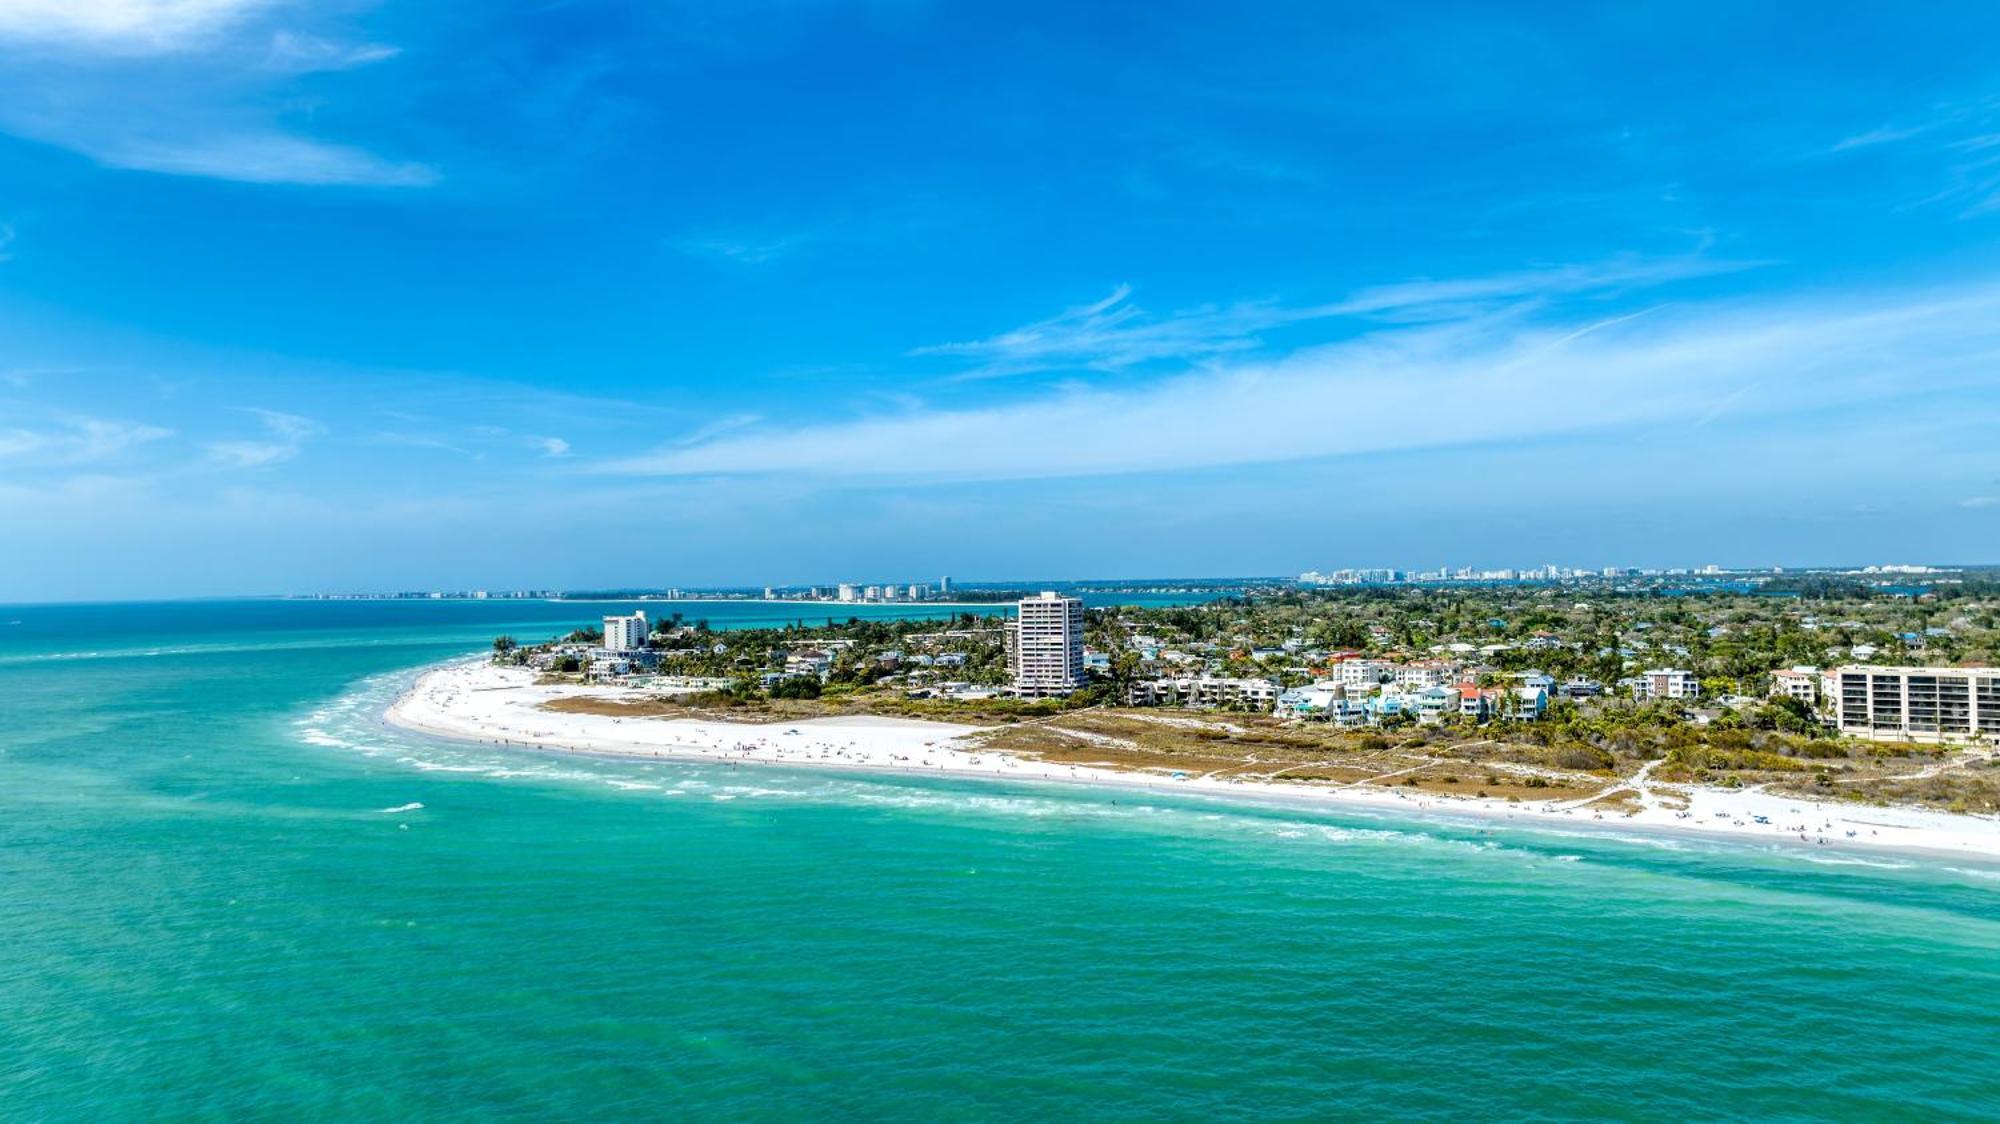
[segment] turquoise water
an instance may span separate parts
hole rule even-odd
[[[234,603],[0,608],[0,1116],[9,1119],[648,1116],[760,1118],[1559,1117],[1993,1118],[2000,1115],[2000,872],[1970,865],[1226,807],[1116,793],[543,756],[440,743],[384,729],[378,713],[421,665],[477,649],[500,630],[529,638],[584,622],[604,608],[525,603]],[[722,626],[784,611],[744,605],[700,609]]]

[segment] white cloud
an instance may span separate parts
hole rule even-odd
[[[761,265],[785,256],[799,246],[804,239],[800,235],[776,238],[758,239],[715,237],[689,239],[680,243],[681,250],[693,256],[718,258],[744,265]]]
[[[390,45],[374,43],[351,44],[314,35],[288,30],[278,30],[272,37],[266,65],[274,70],[291,73],[344,70],[394,58],[401,53],[399,48]]]
[[[1932,106],[1924,119],[1886,125],[1845,138],[1826,151],[1835,156],[1859,149],[1884,149],[1881,159],[1892,159],[1936,178],[1941,185],[1929,194],[1902,204],[1906,207],[1954,205],[1960,208],[1957,218],[1970,219],[2000,211],[2000,156],[1990,150],[2000,145],[2000,132],[1994,132],[1995,121],[2000,121],[2000,98],[1991,97]],[[1902,143],[1923,138],[1919,143]]]
[[[157,426],[86,416],[62,418],[54,428],[37,430],[19,427],[0,429],[0,459],[17,462],[15,467],[75,467],[108,461],[129,450],[171,436],[172,431]]]
[[[263,438],[213,442],[204,445],[212,466],[229,469],[252,469],[284,462],[294,458],[308,440],[323,433],[323,427],[310,419],[296,415],[258,408],[246,408],[243,412],[253,415],[261,422],[265,434]]]
[[[1898,142],[1920,135],[1933,127],[1927,124],[1902,127],[1884,126],[1845,138],[1834,144],[1829,151],[1836,153],[1856,149]]]
[[[1376,316],[1399,321],[1430,321],[1486,311],[1497,305],[1542,301],[1581,294],[1641,288],[1755,268],[1769,263],[1686,256],[1655,260],[1624,258],[1585,264],[1571,264],[1468,279],[1419,280],[1367,289],[1321,310],[1330,315]]]
[[[1983,495],[1970,497],[1961,501],[1959,506],[1970,509],[1977,509],[2000,505],[2000,497]]]
[[[913,413],[728,435],[596,466],[601,473],[662,476],[787,473],[917,480],[994,480],[1191,469],[1542,437],[1632,425],[1690,426],[1724,411],[1749,416],[1796,410],[1803,397],[1820,407],[1888,399],[1921,389],[1992,385],[2000,351],[2000,285],[1982,284],[1951,291],[1657,310],[1592,326],[1529,327],[1511,317],[1388,329],[1272,362],[1226,365],[1119,390],[1074,388],[1006,405]],[[1116,300],[1080,311],[1079,320],[1108,315]]]
[[[121,137],[102,143],[85,142],[76,146],[107,166],[133,170],[211,177],[249,183],[405,187],[430,186],[440,178],[435,170],[423,164],[391,162],[359,149],[308,140],[270,130],[164,140]]]
[[[1419,322],[1466,318],[1558,297],[1647,286],[1744,269],[1758,264],[1687,257],[1656,261],[1622,260],[1583,265],[1570,265],[1470,279],[1419,280],[1361,290],[1338,302],[1292,308],[1268,301],[1197,307],[1156,318],[1131,301],[1132,286],[1120,285],[1102,300],[1069,308],[1055,316],[990,338],[920,347],[910,356],[966,359],[977,364],[962,377],[983,378],[1050,370],[1117,371],[1159,361],[1190,362],[1252,350],[1262,345],[1259,333],[1305,322],[1345,317],[1374,321]]]
[[[276,0],[0,0],[0,47],[37,47],[8,53],[0,74],[0,129],[21,137],[69,149],[111,168],[269,184],[423,187],[437,182],[439,173],[426,164],[384,158],[364,149],[301,135],[281,120],[285,82],[305,72],[343,70],[393,58],[398,49],[384,44],[347,42],[290,26],[272,26],[277,19],[302,20],[316,16],[312,9]]]
[[[721,416],[705,423],[692,432],[677,439],[673,444],[683,447],[698,445],[716,438],[726,433],[750,427],[761,420],[761,416],[753,413],[740,412]]]
[[[187,48],[235,24],[255,12],[272,7],[272,0],[0,0],[0,38],[55,43],[119,52],[150,53],[174,51]]]
[[[554,458],[566,457],[571,451],[571,445],[565,440],[559,437],[547,436],[532,436],[528,439],[532,444],[541,449],[545,457]]]

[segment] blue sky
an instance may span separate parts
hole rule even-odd
[[[1728,564],[2000,559],[2000,6],[1658,5],[1175,5],[0,0],[0,587],[0,600],[376,588],[640,585],[1287,572],[1347,565]]]

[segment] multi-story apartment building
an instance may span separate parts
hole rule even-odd
[[[1455,666],[1439,660],[1424,660],[1403,665],[1397,668],[1394,674],[1396,685],[1407,690],[1416,690],[1447,685],[1458,672]]]
[[[1017,603],[1017,616],[1008,623],[1006,636],[1009,666],[1016,694],[1032,697],[1068,694],[1084,685],[1084,608],[1081,599],[1047,591]]]
[[[1695,698],[1700,696],[1700,684],[1694,673],[1681,669],[1651,669],[1643,672],[1634,682],[1634,695],[1637,700]]]
[[[1948,741],[2000,738],[2000,668],[1959,668],[1851,665],[1831,669],[1837,692],[1830,699],[1836,725],[1843,734],[1881,740]]]
[[[1772,673],[1771,697],[1789,697],[1811,706],[1819,700],[1820,672],[1814,667],[1796,667],[1788,669],[1780,669]]]
[[[607,616],[603,618],[603,647],[610,652],[624,652],[644,648],[650,631],[650,625],[643,610],[629,616]]]
[[[1341,661],[1332,668],[1331,678],[1345,686],[1352,688],[1373,689],[1385,681],[1393,678],[1396,672],[1396,664],[1383,660],[1356,658]]]
[[[1268,711],[1277,705],[1282,692],[1277,683],[1266,679],[1193,676],[1137,681],[1130,688],[1128,701],[1134,705],[1173,705],[1211,707],[1238,705],[1261,711]]]

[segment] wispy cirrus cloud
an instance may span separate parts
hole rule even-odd
[[[41,428],[14,427],[0,428],[0,460],[31,460],[39,468],[72,468],[103,463],[137,448],[172,436],[172,430],[148,424],[96,417],[72,415],[58,419],[54,424]]]
[[[252,129],[164,141],[125,136],[80,141],[79,148],[107,166],[129,170],[209,177],[249,183],[394,187],[424,187],[438,182],[438,172],[423,164],[391,162],[358,149],[290,136],[273,130]]]
[[[1663,308],[1644,316],[1551,325],[1490,318],[1395,326],[1272,361],[1226,363],[1125,389],[1069,388],[1023,401],[980,408],[939,409],[731,434],[597,465],[599,473],[646,476],[799,473],[835,478],[893,480],[1005,480],[1184,470],[1502,441],[1517,442],[1626,426],[1694,426],[1719,414],[1773,414],[1795,409],[1802,392],[1820,404],[1867,402],[1907,395],[1909,389],[1993,388],[2000,355],[2000,282],[1944,290]]]
[[[1154,317],[1132,300],[1133,287],[1122,284],[1101,300],[1068,308],[1056,315],[988,338],[917,347],[908,356],[959,359],[974,364],[960,379],[977,379],[1052,370],[1118,371],[1159,361],[1192,362],[1257,349],[1264,344],[1259,334],[1295,324],[1343,317],[1416,323],[1485,315],[1507,307],[1588,293],[1643,287],[1736,271],[1762,263],[1687,257],[1658,260],[1620,259],[1599,263],[1559,266],[1474,278],[1409,281],[1363,289],[1344,299],[1319,305],[1287,306],[1274,301],[1243,302],[1224,306],[1203,306]]]
[[[0,131],[77,152],[111,168],[269,184],[423,187],[436,182],[439,174],[426,164],[383,157],[360,147],[307,136],[281,116],[283,82],[303,73],[354,68],[395,57],[395,47],[309,32],[296,24],[322,18],[294,0],[0,0]]]
[[[1885,124],[1839,140],[1826,151],[1832,156],[1880,150],[1882,158],[1900,161],[1920,169],[1928,169],[1941,184],[1936,190],[1903,204],[1908,208],[1954,205],[1960,208],[1958,218],[1972,218],[2000,211],[2000,97],[1944,104],[1922,116]]]
[[[799,234],[775,237],[751,237],[711,235],[684,239],[678,245],[682,252],[698,257],[719,259],[744,265],[761,265],[788,255],[810,239]]]
[[[203,445],[212,467],[234,470],[254,469],[281,463],[295,458],[309,439],[323,434],[325,429],[314,420],[297,415],[261,408],[244,408],[242,412],[257,418],[263,431],[260,437],[208,442]]]
[[[673,444],[684,447],[695,446],[714,440],[728,433],[749,427],[762,420],[761,415],[745,412],[739,412],[722,416],[705,423],[693,431],[678,438]]]
[[[571,444],[559,436],[516,432],[504,426],[482,424],[463,429],[402,429],[379,431],[367,438],[373,444],[447,452],[482,461],[491,451],[513,459],[523,447],[538,452],[543,459],[560,459],[571,455]],[[407,422],[426,422],[434,419],[397,411],[384,411],[388,415]]]
[[[378,43],[350,43],[317,35],[282,29],[272,34],[264,64],[267,68],[283,73],[305,73],[344,70],[392,59],[401,54],[400,47]]]
[[[1836,153],[1898,142],[1921,135],[1935,126],[1930,124],[1902,126],[1884,126],[1868,130],[1842,139],[1831,146],[1829,151]]]

